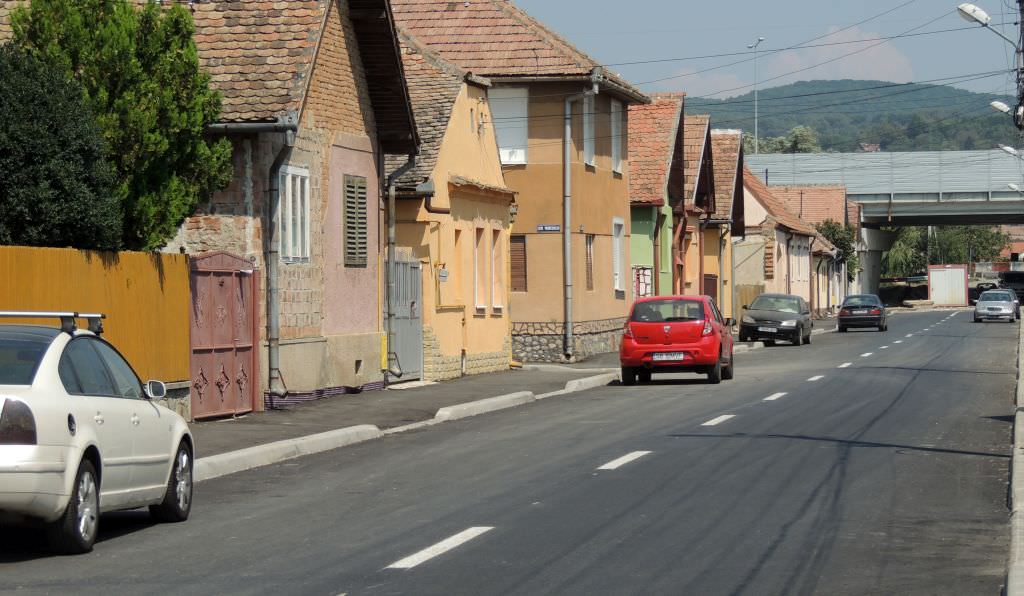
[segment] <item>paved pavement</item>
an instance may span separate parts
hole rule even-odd
[[[153,525],[142,512],[105,515],[95,553],[75,558],[50,558],[35,535],[21,531],[0,543],[0,589],[80,593],[576,594],[996,594],[1002,582],[1008,546],[1006,497],[1016,324],[971,324],[966,314],[940,311],[894,316],[889,331],[815,335],[813,346],[765,348],[738,356],[736,380],[709,387],[696,375],[674,377],[635,387],[611,386],[411,432],[199,484],[193,520],[180,525]]]

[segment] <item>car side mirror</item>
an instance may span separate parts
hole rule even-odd
[[[744,310],[749,310],[749,306],[747,305],[743,305],[742,308]]]
[[[970,304],[976,304],[977,302],[977,300],[975,299],[970,299]]]
[[[166,386],[162,381],[154,380],[149,380],[145,386],[145,390],[146,396],[150,399],[162,399],[166,397],[167,391]]]
[[[736,323],[735,319],[731,317],[725,319],[725,325],[730,327],[735,325]]]

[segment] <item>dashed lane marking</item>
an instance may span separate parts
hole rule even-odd
[[[614,470],[651,453],[651,451],[635,451],[611,461],[597,468],[599,470]]]
[[[863,358],[869,357],[874,353],[872,352],[868,352],[861,354],[862,359]]]
[[[783,397],[788,394],[785,392],[777,392],[763,399],[763,401],[774,401],[779,399]]]
[[[887,349],[891,346],[887,345],[882,345],[884,346],[880,346],[880,349]]]
[[[824,378],[824,375],[818,375],[810,377],[806,380],[809,382],[814,382]]]
[[[902,344],[903,342],[903,340],[897,340],[892,343],[896,344]]]
[[[459,546],[495,528],[492,527],[471,527],[414,554],[393,563],[386,568],[390,569],[410,569]]]
[[[735,415],[722,415],[706,422],[701,425],[704,426],[715,426],[722,423],[735,417]]]
[[[850,362],[846,362],[844,363],[839,365],[838,368],[847,368],[851,366],[853,364]]]
[[[908,338],[913,337],[913,333],[908,333],[910,334],[906,334],[905,338],[906,337]]]

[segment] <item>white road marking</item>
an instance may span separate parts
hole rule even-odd
[[[853,364],[850,362],[846,362],[838,366],[838,368],[847,368],[851,366]]]
[[[874,353],[872,352],[867,352],[862,354],[861,353],[861,357],[868,357],[872,355]]]
[[[913,336],[913,334],[912,333],[906,334],[905,338],[906,337],[909,338]]]
[[[818,375],[810,377],[806,380],[809,382],[814,382],[824,378],[824,375]]]
[[[607,463],[597,468],[599,470],[614,470],[624,465],[651,453],[651,451],[635,451]]]
[[[722,415],[706,422],[701,425],[704,426],[714,426],[726,421],[735,417],[735,415]]]
[[[903,340],[897,340],[892,343],[896,344],[902,344],[903,342]]]
[[[495,528],[491,527],[471,527],[465,530],[414,554],[393,563],[386,568],[391,569],[409,569],[440,555],[461,545]]]
[[[884,346],[880,346],[880,349],[887,349],[891,346],[887,345],[882,345]]]
[[[774,401],[779,399],[783,397],[788,394],[785,392],[777,392],[763,399],[763,401]]]

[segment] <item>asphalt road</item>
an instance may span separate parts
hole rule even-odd
[[[737,356],[737,379],[710,387],[698,376],[681,376],[637,387],[614,386],[425,429],[200,484],[193,519],[182,525],[153,525],[142,512],[104,516],[100,542],[90,556],[51,558],[32,532],[6,530],[0,545],[0,589],[27,593],[180,594],[244,593],[353,594],[998,594],[1008,553],[1007,487],[1017,326],[1003,323],[972,324],[968,313],[937,312],[894,315],[889,331],[818,335],[810,347],[779,346]]]

